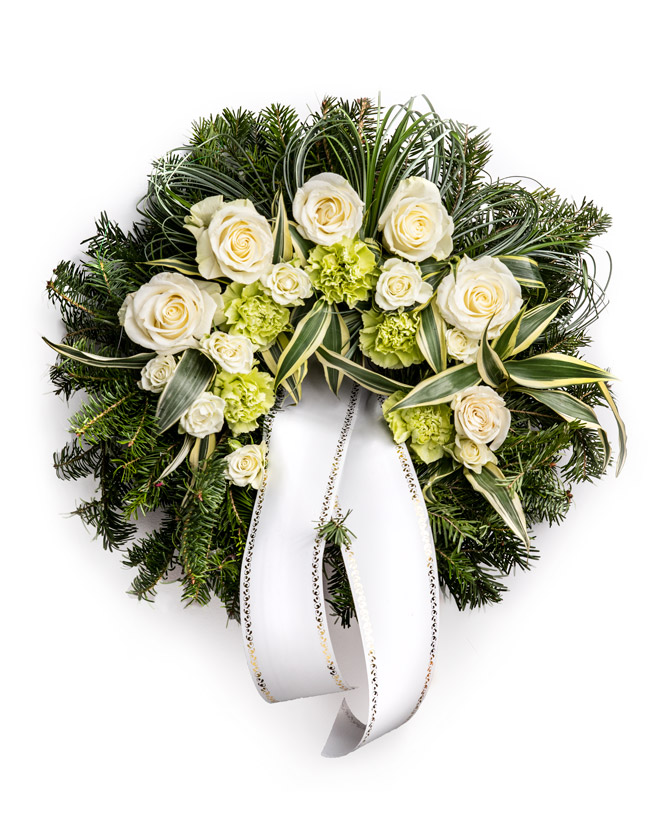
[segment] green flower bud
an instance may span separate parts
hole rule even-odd
[[[307,270],[311,283],[325,298],[328,303],[346,302],[351,309],[359,302],[366,301],[375,287],[379,274],[375,256],[365,243],[356,238],[343,237],[341,241],[330,245],[318,245],[309,253]]]
[[[226,327],[231,334],[247,336],[259,349],[264,349],[272,344],[278,335],[289,328],[290,310],[274,301],[264,289],[258,281],[248,285],[234,282],[227,287],[222,296]]]
[[[374,309],[362,314],[363,327],[359,335],[360,350],[380,367],[392,369],[403,368],[423,361],[424,357],[416,341],[416,337],[420,321],[420,313],[413,311],[382,312]]]
[[[409,408],[389,412],[393,406],[405,396],[405,392],[395,392],[383,403],[383,413],[397,443],[409,441],[410,447],[422,461],[429,464],[441,458],[444,454],[444,446],[451,443],[454,437],[451,408],[444,404]]]
[[[275,403],[274,380],[271,375],[254,368],[247,374],[233,374],[223,371],[217,374],[213,386],[213,393],[225,401],[224,417],[234,435],[252,431],[258,427],[258,418],[266,414]]]

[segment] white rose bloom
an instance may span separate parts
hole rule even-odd
[[[467,388],[456,395],[451,402],[451,406],[454,412],[454,420],[457,433],[479,444],[488,444],[491,450],[495,450],[499,448],[505,439],[509,429],[512,415],[505,405],[504,399],[493,389],[487,386],[475,386]]]
[[[375,297],[376,304],[382,309],[390,311],[408,307],[418,303],[425,303],[433,296],[433,287],[422,278],[419,268],[412,263],[395,258],[387,259],[383,266],[377,283]]]
[[[438,288],[437,301],[442,315],[446,322],[462,330],[467,337],[480,340],[487,324],[492,321],[487,336],[491,338],[496,337],[504,325],[514,317],[522,306],[521,287],[507,266],[498,259],[490,256],[484,256],[475,261],[465,255],[457,268],[457,274],[449,273]]]
[[[258,489],[262,482],[265,469],[265,442],[259,445],[251,444],[241,447],[226,456],[227,466],[225,474],[227,479],[237,486],[244,487],[249,485]]]
[[[254,346],[249,338],[242,335],[233,335],[220,331],[216,331],[202,341],[201,346],[222,369],[233,374],[248,374],[252,368],[254,360]]]
[[[455,439],[455,446],[453,451],[455,458],[459,461],[466,467],[477,473],[481,472],[482,466],[488,462],[492,462],[496,464],[497,458],[485,444],[475,442],[471,439],[457,435]]]
[[[261,282],[273,299],[280,305],[289,306],[303,305],[304,299],[310,297],[313,291],[309,277],[306,272],[290,263],[279,263],[274,265],[269,273],[261,277]]]
[[[434,183],[424,178],[415,176],[402,180],[379,218],[378,227],[383,233],[383,241],[387,248],[394,253],[410,261],[420,262],[430,257],[440,260],[449,256],[452,251],[452,234],[454,230],[454,224],[442,202],[439,190]]]
[[[224,202],[222,196],[208,198],[194,205],[185,221],[185,226],[197,239],[197,251],[196,258],[200,273],[207,281],[226,277],[236,282],[247,284],[254,282],[271,268],[274,244],[269,222],[258,213],[250,200],[242,199]]]
[[[317,244],[328,245],[338,242],[344,237],[354,238],[363,222],[364,204],[360,197],[345,178],[333,173],[321,173],[311,178],[298,189],[294,197],[292,211],[300,233],[309,240]]]
[[[163,354],[173,354],[198,345],[198,340],[209,332],[219,307],[217,302],[202,281],[196,281],[177,273],[163,272],[152,277],[150,281],[126,297],[118,316],[130,339],[140,345]]]
[[[479,341],[468,338],[459,328],[450,328],[446,329],[445,336],[448,355],[454,359],[467,364],[475,363],[479,347]]]
[[[141,377],[138,383],[141,388],[151,392],[158,393],[163,390],[175,371],[176,367],[176,361],[172,354],[162,354],[150,360],[141,370]]]
[[[179,424],[181,431],[197,438],[202,438],[220,431],[224,422],[224,415],[225,401],[220,397],[210,392],[204,392],[199,397],[181,417]]]

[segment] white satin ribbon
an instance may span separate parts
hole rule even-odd
[[[281,405],[266,418],[267,465],[264,480],[258,492],[244,556],[241,578],[241,617],[248,663],[256,684],[265,699],[272,702],[351,689],[342,676],[331,641],[325,609],[322,562],[324,542],[317,537],[316,525],[329,520],[336,511],[353,509],[348,525],[356,536],[350,549],[342,551],[355,603],[368,680],[368,694],[362,719],[356,717],[345,699],[323,752],[325,756],[342,756],[402,724],[418,709],[431,678],[438,627],[438,583],[433,543],[422,494],[406,446],[395,444],[382,415],[380,398],[345,382],[338,398],[330,392],[319,369],[313,366],[303,385],[302,401],[296,406]]]

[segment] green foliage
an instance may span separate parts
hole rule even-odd
[[[550,301],[565,298],[553,321],[518,358],[556,352],[580,359],[589,343],[587,329],[605,305],[605,286],[588,247],[611,223],[607,214],[591,202],[576,204],[541,186],[531,190],[524,182],[492,179],[485,171],[491,152],[487,133],[416,108],[413,102],[388,109],[365,98],[349,101],[325,97],[319,110],[301,120],[292,108],[276,103],[257,113],[227,110],[194,123],[189,144],[155,162],[140,206],[141,220],[127,233],[102,214],[81,263],[61,262],[47,284],[47,293],[63,320],[66,345],[105,356],[127,356],[137,352],[119,324],[118,311],[125,297],[165,267],[152,261],[173,258],[195,271],[195,239],[182,225],[191,205],[209,195],[249,199],[270,219],[275,195],[280,190],[289,213],[296,189],[306,178],[324,171],[340,172],[367,200],[364,236],[371,247],[380,214],[402,176],[423,175],[435,182],[455,223],[454,255],[520,255],[534,260]],[[65,481],[93,477],[98,492],[74,511],[99,534],[106,548],[124,550],[124,563],[136,571],[130,591],[150,601],[166,574],[180,567],[184,602],[220,601],[232,619],[238,619],[240,570],[256,491],[234,487],[223,476],[223,458],[229,451],[228,438],[222,436],[213,454],[194,470],[186,461],[162,481],[159,477],[183,446],[175,426],[160,434],[155,419],[157,397],[138,388],[138,371],[88,366],[59,355],[50,373],[54,389],[66,398],[82,394],[70,425],[75,438],[53,458],[57,475]],[[428,504],[441,583],[462,609],[500,600],[508,572],[529,568],[535,557],[458,471],[450,473],[445,458],[428,465],[416,459],[421,485],[433,480]],[[499,466],[519,496],[530,528],[541,522],[558,523],[566,516],[576,483],[598,479],[604,468],[604,446],[598,432],[566,421],[528,395],[508,390],[504,395],[512,414],[511,432],[498,452]],[[322,351],[334,371],[352,370],[385,394],[418,385],[431,371],[426,363],[378,374],[363,362],[356,345],[365,307],[339,310],[353,344],[343,360]],[[339,546],[348,532],[344,519],[319,530],[326,539],[324,558],[330,607],[345,626],[355,612]],[[566,390],[597,410],[608,404],[597,384],[567,386]],[[159,529],[140,537],[136,518],[154,511],[162,518]],[[423,262],[422,272],[437,286],[450,263]],[[545,302],[542,285],[524,288],[528,309]],[[261,423],[255,431],[238,436],[240,442],[260,440]]]

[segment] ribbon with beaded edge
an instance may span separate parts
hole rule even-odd
[[[355,536],[350,546],[342,551],[357,614],[369,690],[360,718],[344,699],[322,754],[341,757],[404,723],[417,711],[431,679],[438,631],[438,582],[434,550],[427,511],[406,445],[395,443],[382,415],[381,398],[345,381],[338,397],[333,395],[314,366],[304,381],[301,402],[296,406],[278,405],[265,419],[266,471],[255,502],[241,572],[241,620],[249,669],[261,695],[270,702],[350,690],[341,673],[332,644],[325,609],[323,578],[323,542],[315,528],[341,511],[353,510],[348,523]],[[397,602],[406,613],[395,614]]]

